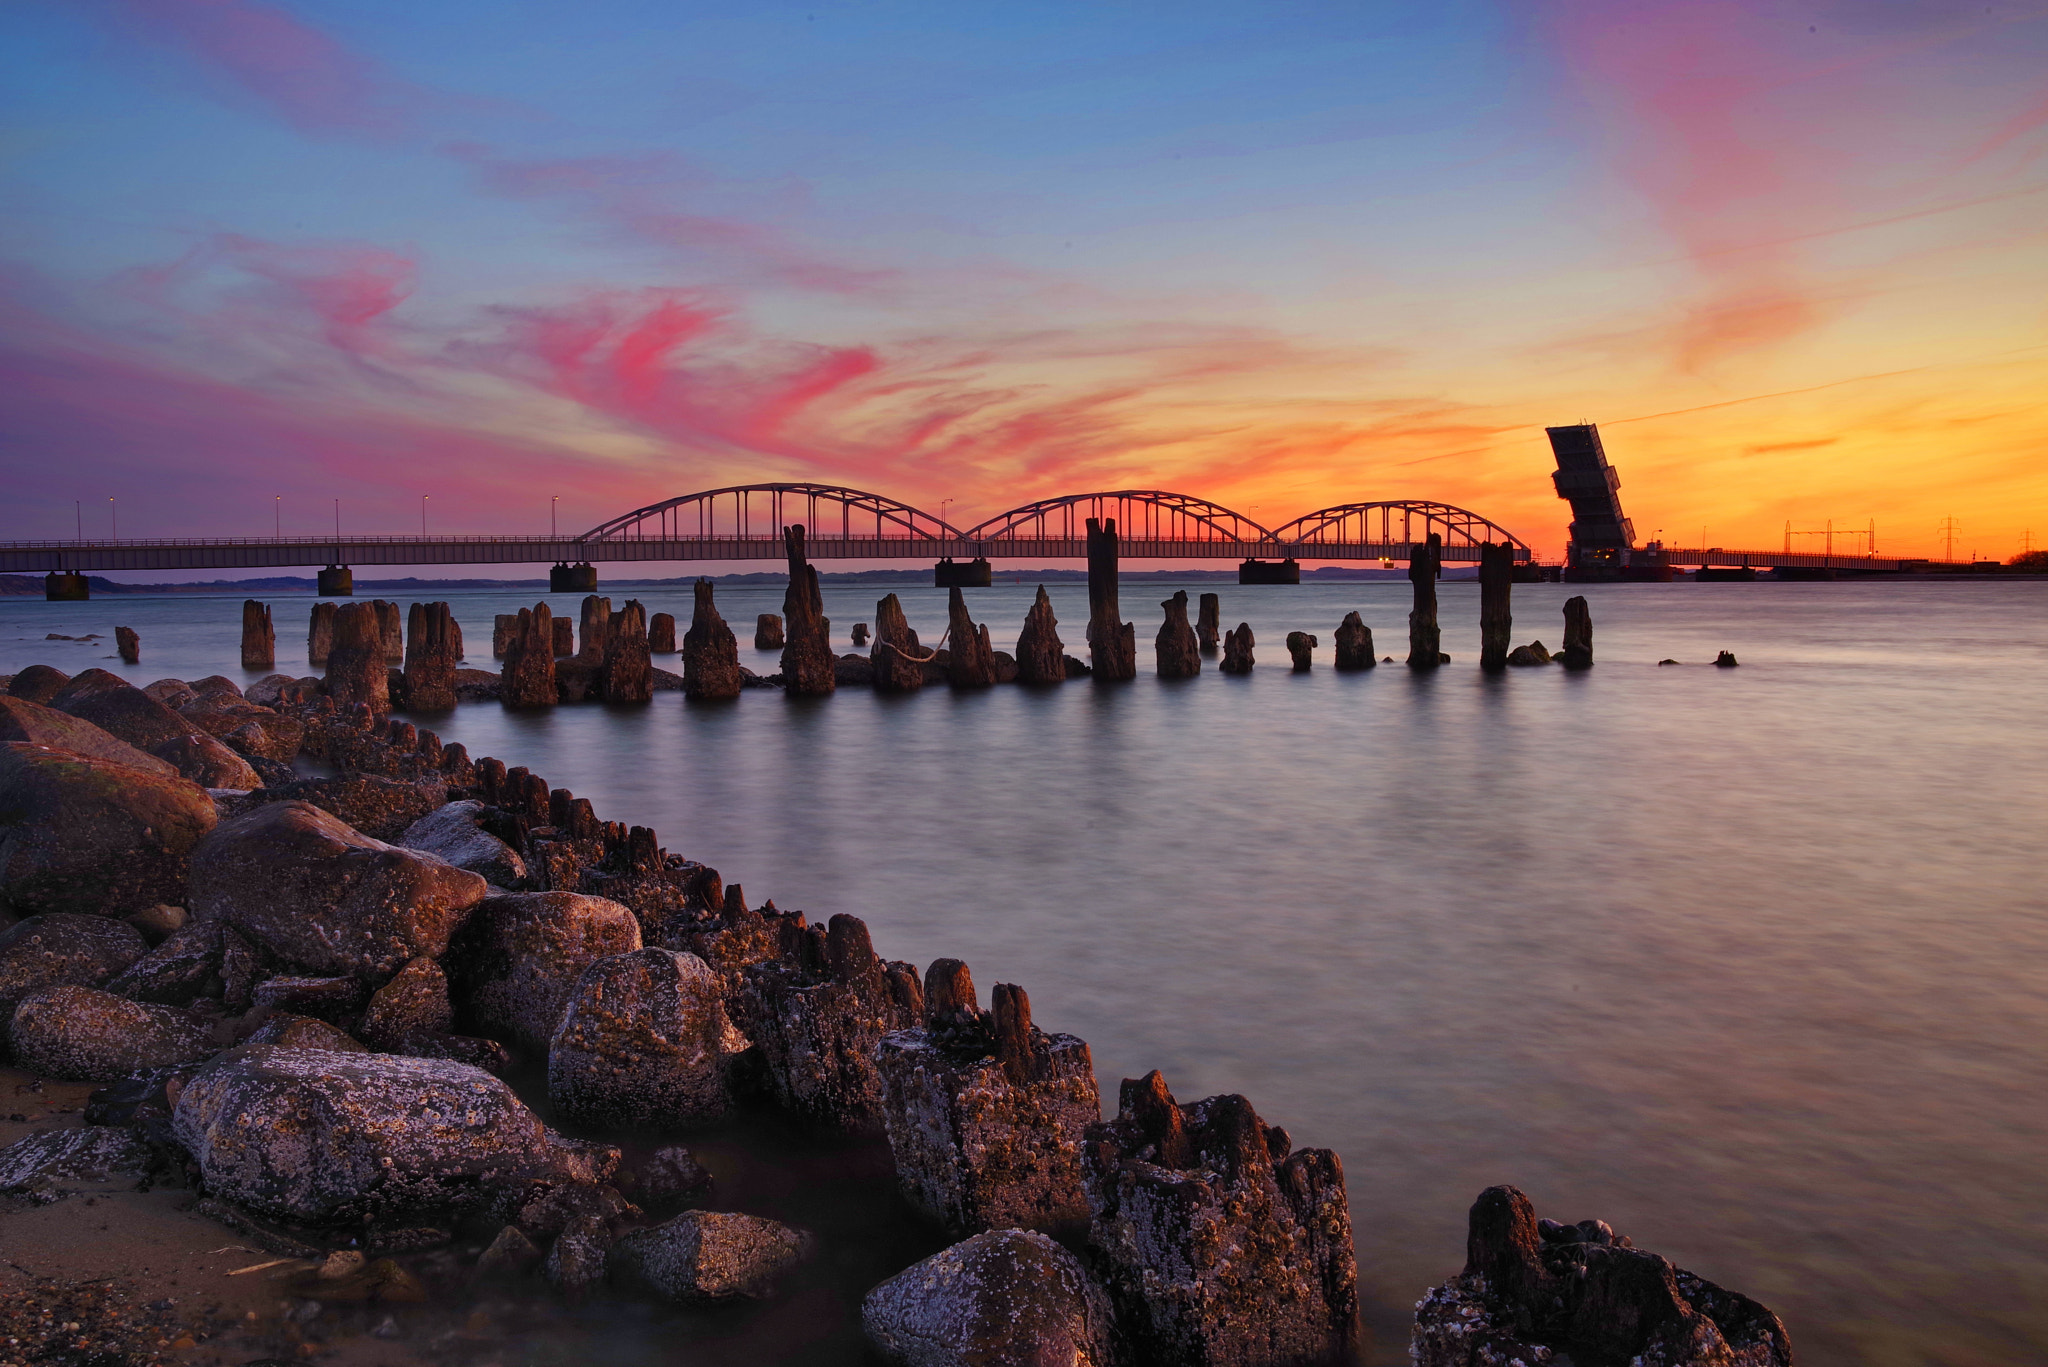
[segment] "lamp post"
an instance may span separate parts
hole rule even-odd
[[[559,495],[551,496],[550,521],[551,540],[558,538],[557,521],[557,507],[559,500]]]
[[[110,496],[108,500],[110,507],[110,522],[113,541],[118,541],[118,524],[117,507],[115,498]]]
[[[424,540],[427,535],[427,503],[430,495],[422,494],[421,499],[421,533]]]
[[[275,539],[281,540],[281,496],[274,496],[274,535]]]

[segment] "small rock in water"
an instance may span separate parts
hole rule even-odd
[[[1108,1300],[1075,1258],[1045,1234],[1009,1229],[979,1233],[909,1268],[870,1290],[862,1302],[862,1325],[872,1343],[892,1361],[922,1367],[1085,1367],[1112,1362],[1112,1317]]]
[[[1720,651],[1714,664],[1720,667],[1736,667],[1739,663],[1734,654],[1727,651]]]
[[[336,1280],[356,1274],[365,1268],[366,1260],[364,1254],[355,1250],[338,1250],[327,1255],[315,1273],[320,1280]]]
[[[538,1246],[515,1225],[508,1224],[502,1228],[480,1257],[475,1269],[477,1279],[495,1279],[512,1280],[529,1276],[544,1257]]]
[[[1681,663],[1675,659],[1666,658],[1658,661],[1658,666],[1675,666]]]

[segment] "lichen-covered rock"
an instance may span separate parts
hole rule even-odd
[[[271,1016],[242,1042],[248,1046],[268,1045],[282,1048],[351,1053],[369,1052],[368,1047],[334,1024],[313,1017],[281,1012]]]
[[[737,697],[742,687],[737,640],[715,605],[713,583],[707,579],[698,579],[693,586],[694,606],[692,621],[683,639],[684,691],[689,698],[709,700]],[[756,648],[778,648],[780,644],[778,618],[776,646]]]
[[[32,742],[120,764],[162,776],[177,775],[177,766],[135,747],[82,718],[20,698],[0,697],[0,742]]]
[[[542,1266],[543,1275],[558,1292],[573,1299],[580,1297],[602,1284],[606,1276],[607,1255],[613,1241],[604,1222],[594,1217],[585,1216],[575,1219],[556,1238]]]
[[[675,1210],[687,1202],[705,1197],[715,1185],[712,1174],[701,1165],[686,1146],[667,1145],[654,1151],[620,1178],[622,1187],[637,1205],[658,1213]]]
[[[362,982],[353,976],[313,976],[298,974],[281,974],[266,978],[255,985],[252,994],[253,1004],[265,1012],[285,1012],[309,1016],[340,1026],[354,1024],[370,995]]]
[[[111,978],[98,985],[115,994],[138,1001],[187,1007],[197,998],[224,990],[223,962],[225,925],[217,921],[185,924]]]
[[[1340,670],[1356,670],[1376,667],[1375,649],[1370,629],[1363,622],[1357,610],[1346,614],[1335,634],[1335,667]]]
[[[89,987],[63,984],[27,994],[16,1003],[8,1026],[14,1056],[22,1066],[48,1077],[85,1080],[113,1080],[140,1069],[191,1063],[211,1056],[218,1048],[208,1027],[190,1014],[175,1007],[140,1003]]]
[[[809,1233],[765,1218],[736,1213],[689,1211],[655,1227],[627,1234],[612,1246],[608,1265],[615,1276],[636,1282],[673,1299],[686,1302],[765,1298],[772,1293],[774,1282],[801,1263],[814,1250],[815,1240]]]
[[[582,971],[600,959],[641,949],[640,926],[629,908],[605,898],[560,891],[493,896],[482,902],[443,960],[459,1016],[468,1032],[501,1039],[537,1056],[546,1053]]]
[[[607,1180],[618,1159],[614,1148],[572,1142],[550,1132],[504,1083],[480,1069],[444,1060],[272,1047],[244,1051],[197,1073],[179,1092],[172,1132],[198,1165],[210,1193],[288,1219],[341,1222],[388,1221],[505,1210],[540,1185],[593,1184]]]
[[[1091,1128],[1082,1153],[1092,1214],[1091,1235],[1123,1328],[1146,1363],[1244,1367],[1342,1360],[1357,1341],[1356,1267],[1341,1164],[1331,1150],[1291,1150],[1286,1131],[1264,1125],[1245,1098],[1228,1094],[1179,1107],[1156,1072],[1122,1085],[1118,1118]]]
[[[544,1257],[538,1246],[515,1225],[506,1224],[479,1258],[473,1273],[478,1281],[510,1281],[530,1276]]]
[[[85,720],[134,747],[151,752],[159,745],[189,733],[192,728],[180,716],[125,680],[104,670],[90,669],[74,677],[50,699],[48,706]]]
[[[887,1034],[877,1047],[876,1062],[887,1089],[886,1125],[899,1184],[911,1205],[957,1234],[1018,1225],[1042,1229],[1089,1217],[1082,1177],[1081,1150],[1086,1129],[1102,1120],[1097,1088],[1087,1043],[1069,1035],[1049,1035],[1032,1025],[1027,997],[1019,987],[997,985],[993,1012],[981,1013],[964,963],[939,959],[926,974],[924,1028]]]
[[[862,1325],[870,1340],[886,1358],[905,1367],[1111,1367],[1115,1363],[1112,1315],[1108,1300],[1077,1259],[1043,1233],[1006,1228],[977,1234],[907,1269],[870,1290],[862,1302]]]
[[[1469,1212],[1467,1261],[1463,1273],[1429,1292],[1417,1305],[1410,1357],[1417,1367],[1487,1367],[1519,1360],[1531,1366],[1568,1361],[1592,1367],[1790,1367],[1794,1357],[1783,1324],[1765,1306],[1674,1266],[1591,1219],[1572,1226],[1537,1220],[1526,1196],[1509,1185],[1483,1191]]]
[[[97,986],[127,970],[148,952],[147,943],[133,926],[103,917],[56,913],[28,918],[0,932],[0,1018],[10,1013],[23,996],[43,988],[62,985]]]
[[[142,1173],[151,1166],[151,1153],[127,1125],[86,1125],[82,1127],[51,1130],[23,1138],[0,1150],[0,1193],[20,1192],[67,1179],[95,1181],[114,1173]]]
[[[6,691],[8,696],[46,705],[70,682],[71,676],[50,666],[38,664],[27,667],[11,677]]]
[[[1225,633],[1220,670],[1226,674],[1249,674],[1255,666],[1255,640],[1252,630],[1247,623],[1241,623],[1238,627]]]
[[[351,975],[382,983],[416,956],[438,957],[487,890],[483,878],[414,851],[396,848],[361,834],[334,816],[302,801],[266,803],[221,825],[193,854],[189,906],[196,919],[223,921],[286,962],[314,972]]]
[[[727,1019],[718,976],[696,955],[646,948],[594,961],[579,977],[548,1049],[549,1102],[566,1121],[585,1126],[621,1128],[700,1124],[721,1117],[728,1108],[727,1064],[748,1045]]]
[[[359,772],[329,777],[304,779],[267,788],[261,795],[266,802],[305,802],[330,814],[367,837],[393,844],[404,844],[401,838],[414,824],[447,803],[447,786],[439,777],[404,781]]]
[[[183,903],[192,850],[217,825],[217,810],[205,790],[183,778],[146,773],[128,766],[30,742],[0,743],[0,909],[20,915],[62,911],[119,918],[159,903]]]
[[[447,979],[438,962],[424,956],[410,961],[400,972],[370,997],[357,1029],[362,1038],[377,1048],[398,1049],[408,1040],[424,1036],[446,1035],[453,1029],[453,1013]]]
[[[1017,682],[1029,684],[1060,683],[1067,677],[1067,663],[1062,642],[1057,633],[1057,621],[1048,596],[1041,584],[1018,637],[1016,658]]]
[[[883,1035],[918,1024],[922,1014],[922,991],[914,970],[907,964],[885,963],[875,954],[865,925],[855,917],[834,914],[827,927],[810,927],[797,934],[793,956],[748,965],[736,1001],[738,1027],[760,1048],[770,1092],[786,1109],[819,1126],[848,1130],[877,1130],[883,1127],[885,1089],[873,1057]]]
[[[245,758],[211,735],[196,732],[156,746],[155,757],[171,765],[178,774],[204,788],[248,791],[263,787],[263,780]]]
[[[528,878],[528,869],[521,855],[504,841],[480,826],[486,805],[474,799],[447,803],[417,820],[391,843],[435,855],[450,865],[476,873],[495,886],[510,890],[520,887]]]

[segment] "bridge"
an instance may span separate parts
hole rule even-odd
[[[1160,490],[1124,490],[1052,497],[1010,510],[965,529],[899,500],[860,490],[807,482],[727,486],[647,504],[574,536],[403,536],[138,539],[0,542],[0,571],[76,578],[88,572],[315,567],[528,564],[593,567],[597,564],[782,560],[784,527],[805,526],[808,556],[816,560],[895,560],[1085,559],[1088,519],[1115,519],[1124,558],[1263,562],[1404,560],[1433,534],[1440,538],[1445,562],[1476,562],[1485,543],[1508,544],[1518,564],[1535,559],[1527,543],[1479,514],[1444,503],[1418,500],[1359,502],[1326,507],[1272,529],[1210,500]]]

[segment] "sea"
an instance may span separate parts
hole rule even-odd
[[[1384,656],[1406,656],[1407,584],[1182,585],[1220,593],[1225,626],[1251,625],[1258,664],[1249,676],[1151,677],[1151,641],[1173,582],[1123,584],[1145,674],[1131,683],[793,698],[765,688],[719,704],[583,705],[519,714],[482,702],[417,722],[591,799],[601,817],[656,828],[665,847],[715,866],[753,902],[865,918],[885,958],[967,960],[979,986],[1024,985],[1039,1025],[1087,1039],[1109,1105],[1120,1081],[1159,1068],[1180,1099],[1239,1092],[1295,1140],[1341,1154],[1353,1213],[1370,1363],[1403,1363],[1413,1302],[1462,1265],[1466,1207],[1491,1183],[1522,1187],[1543,1217],[1604,1220],[1640,1245],[1777,1310],[1810,1367],[1972,1367],[2048,1361],[2048,581],[2026,579],[1515,587],[1515,640],[1560,645],[1564,598],[1583,591],[1595,622],[1595,667],[1479,671],[1477,585],[1441,585],[1445,668],[1335,672],[1331,642],[1346,612],[1358,610]],[[946,1241],[907,1220],[871,1147],[826,1153],[759,1125],[705,1138],[701,1149],[731,1206],[811,1221],[822,1259],[789,1303],[689,1317],[610,1303],[528,1323],[519,1360],[637,1362],[799,1362],[862,1362],[857,1300],[866,1286]],[[238,680],[239,598],[179,594],[66,603],[0,599],[0,669],[107,667],[138,682],[221,673]],[[491,621],[535,594],[450,592],[473,667],[490,668]],[[756,673],[778,668],[751,644],[755,614],[780,610],[780,587],[722,585],[717,600]],[[999,649],[1012,648],[1034,586],[1007,583],[965,595]],[[282,672],[303,674],[308,596],[275,596]],[[912,584],[894,590],[928,646],[946,629],[945,592]],[[838,651],[885,589],[826,586]],[[1047,585],[1070,653],[1085,657],[1086,587]],[[689,624],[688,585],[604,589],[615,605],[632,596]],[[1297,629],[1320,637],[1312,670],[1291,673],[1283,638]],[[140,632],[142,664],[112,660],[115,625]],[[792,1197],[794,1172],[835,1189],[830,1200]]]

